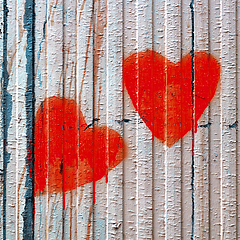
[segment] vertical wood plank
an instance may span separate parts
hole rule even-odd
[[[16,169],[17,181],[16,192],[17,210],[16,214],[17,228],[15,233],[16,239],[21,239],[25,237],[24,234],[25,222],[24,216],[26,197],[26,190],[27,168],[26,164],[27,152],[27,142],[26,121],[27,117],[26,108],[26,98],[25,94],[27,81],[27,76],[26,72],[27,60],[25,49],[27,44],[27,33],[25,25],[24,27],[25,7],[25,1],[19,0],[16,4],[17,8],[16,17],[18,20],[16,23],[16,39],[17,37],[16,46],[16,99],[17,103],[16,110],[17,113],[16,118],[16,131],[17,139],[16,137],[17,145],[15,150],[16,152]],[[31,230],[29,232],[31,235]]]
[[[41,102],[45,99],[54,96],[63,97],[63,1],[56,1],[41,1],[36,6],[36,19],[40,20],[36,22],[36,27],[37,33],[36,37],[37,41],[36,64],[37,62],[36,71],[36,91],[39,95],[36,100],[36,111],[41,107]],[[35,236],[39,236],[45,239],[62,239],[63,235],[63,194],[54,190],[48,191],[50,189],[55,189],[49,184],[54,184],[49,179],[49,174],[53,174],[49,166],[50,153],[49,149],[46,158],[47,174],[46,187],[46,191],[35,198],[36,208],[36,225],[35,227],[36,231]],[[49,124],[49,119],[53,117],[51,112],[47,114],[47,124],[45,127],[48,135],[47,143],[49,147],[50,141],[56,133],[53,133]],[[49,99],[46,102],[46,109],[49,105]],[[60,145],[59,151],[64,151]]]
[[[63,49],[64,45],[63,24],[64,23],[63,16],[64,4],[63,0],[54,0],[47,3],[47,15],[48,17],[47,22],[46,33],[47,48],[46,52],[47,64],[47,97],[56,96],[64,97],[64,81],[63,77],[64,73],[63,60]],[[47,239],[59,238],[60,239],[64,237],[64,213],[63,209],[64,205],[63,200],[63,192],[55,193],[50,193],[50,191],[47,195],[47,200],[48,208],[46,218],[49,225],[49,229],[46,229],[47,233]],[[49,139],[51,134],[55,134],[50,131],[51,126],[47,126],[49,130]],[[63,147],[60,147],[60,151],[64,151]],[[63,142],[63,136],[61,136],[62,140]],[[50,174],[50,169],[48,169],[48,170]],[[50,119],[50,114],[48,114]]]
[[[94,1],[94,6],[93,31],[94,35],[93,44],[94,49],[93,56],[93,73],[94,91],[93,96],[94,100],[93,125],[93,130],[94,134],[93,139],[94,143],[93,148],[93,164],[97,164],[100,149],[97,146],[97,142],[96,140],[98,131],[97,128],[106,125],[107,114],[107,110],[106,106],[107,102],[106,93],[106,78],[107,74],[106,70],[107,64],[107,47],[106,43],[107,29],[106,30],[107,22],[107,0],[100,0],[95,2]],[[93,238],[100,239],[106,239],[107,237],[107,181],[106,176],[95,182],[94,177],[95,179],[95,169],[93,169],[93,223],[94,221],[93,230]],[[103,132],[103,135],[106,135],[106,128]],[[105,160],[108,152],[104,152],[105,158]],[[106,139],[102,140],[106,142]]]
[[[209,135],[210,153],[209,160],[210,166],[209,173],[210,171],[209,188],[210,209],[209,220],[210,223],[209,236],[210,239],[219,239],[221,235],[221,195],[220,197],[221,188],[221,126],[221,79],[220,79],[215,95],[209,105],[210,115],[209,113],[210,118],[209,121],[211,125],[209,129]],[[221,5],[220,1],[209,0],[209,20],[212,19],[209,22],[209,49],[212,54],[220,61],[221,55],[221,47],[220,49],[221,41],[221,13]]]
[[[138,118],[137,113],[134,109],[133,105],[127,91],[124,86],[124,119],[128,119],[129,121],[124,123],[123,134],[125,136],[124,140],[125,140],[128,147],[128,156],[123,166],[124,168],[124,187],[123,191],[124,197],[124,208],[123,206],[124,222],[123,228],[124,234],[124,239],[132,239],[136,238],[137,230],[137,197],[136,199],[137,191],[137,175],[136,171],[137,165],[137,143],[135,135],[136,127]],[[137,23],[136,6],[137,2],[129,0],[124,0],[124,37],[123,41],[124,51],[124,60],[132,54],[136,52],[136,21]]]
[[[16,89],[18,88],[17,75],[17,65],[16,61],[17,45],[16,47],[17,41],[17,24],[15,20],[17,12],[17,6],[16,1],[8,1],[8,15],[7,20],[8,26],[7,30],[8,34],[7,39],[7,46],[8,60],[7,73],[8,75],[5,81],[7,81],[6,96],[5,94],[6,102],[5,121],[5,126],[7,133],[7,138],[6,151],[8,152],[8,156],[9,157],[5,156],[6,166],[6,178],[5,182],[6,186],[6,239],[13,239],[16,237],[15,233],[17,226],[16,218],[17,208],[16,209],[17,203],[16,199],[17,179],[16,173],[17,165],[17,159],[16,152],[17,146],[16,142],[17,136],[17,112],[18,104],[17,93]],[[13,28],[10,31],[10,26]]]
[[[122,138],[123,136],[123,93],[122,95],[123,87],[122,69],[123,57],[123,0],[109,0],[107,3],[107,25],[106,48],[107,65],[106,70],[107,74],[106,79],[106,101],[107,115],[106,117],[107,127],[112,129],[119,133]],[[123,164],[122,162],[108,173],[107,196],[107,225],[106,229],[107,233],[106,235],[107,239],[123,239]],[[110,147],[112,137],[108,137],[107,141]],[[110,156],[112,149],[108,149],[107,156]],[[108,166],[112,160],[108,158]],[[123,153],[122,151],[120,158],[124,157]]]
[[[16,222],[15,215],[16,217],[16,175],[15,171],[16,167],[16,157],[15,153],[16,145],[15,138],[16,140],[16,108],[17,102],[15,89],[16,69],[16,60],[15,56],[16,52],[16,20],[15,22],[16,6],[15,1],[8,1],[8,37],[7,41],[8,61],[8,73],[9,81],[7,89],[7,103],[10,107],[6,116],[8,123],[4,126],[8,128],[7,143],[7,152],[9,153],[9,157],[6,166],[7,173],[6,176],[6,238],[15,238]],[[13,30],[10,31],[9,25],[13,26]]]
[[[137,207],[137,233],[136,235],[137,239],[147,239],[152,238],[152,163],[153,159],[152,138],[152,133],[147,127],[138,114],[137,118],[136,131],[137,157],[136,155],[137,165],[137,187],[136,191]],[[152,1],[146,2],[142,0],[137,1],[136,12],[137,16],[136,29],[137,52],[145,51],[148,49],[152,50],[152,7]],[[137,103],[139,106],[141,99],[137,96]],[[137,62],[138,71],[137,73],[139,78],[139,62]],[[140,85],[136,85],[139,92]]]
[[[194,236],[197,239],[209,239],[209,173],[209,126],[210,128],[209,119],[209,108],[207,107],[202,115],[198,121],[197,126],[197,131],[194,135],[194,156],[195,164],[194,169],[195,173],[194,182],[194,198],[195,202],[194,213],[194,229],[195,227]],[[208,24],[208,0],[200,1],[196,0],[194,4],[194,52],[205,51],[203,52],[209,53]],[[195,74],[199,67],[197,63],[194,63]],[[194,105],[194,111],[198,106]]]
[[[153,232],[153,239],[166,239],[166,221],[165,210],[166,206],[165,197],[165,182],[166,177],[165,168],[165,145],[156,138],[154,138],[153,143],[153,197],[153,226],[152,224]],[[166,27],[165,22],[165,0],[160,1],[153,1],[153,50],[165,56],[165,37],[164,39]],[[154,109],[158,106],[154,105]]]
[[[93,91],[93,25],[93,0],[83,0],[78,2],[77,17],[77,70],[77,79],[78,102],[81,108],[83,114],[88,125],[92,123],[94,117],[93,114],[93,99],[94,96]],[[89,183],[85,185],[78,188],[78,224],[77,239],[93,239],[93,183]]]
[[[36,14],[35,19],[36,17],[35,32],[35,41],[36,45],[35,50],[35,90],[36,106],[35,113],[36,113],[41,104],[48,95],[48,87],[47,58],[47,33],[48,25],[47,23],[49,19],[48,8],[47,4],[48,4],[46,0],[41,0],[36,2],[35,9]],[[35,218],[34,235],[36,239],[48,239],[48,235],[47,232],[49,228],[49,222],[47,221],[48,209],[48,198],[47,193],[39,196],[35,196]],[[37,176],[35,176],[35,181],[37,181]],[[39,144],[36,141],[35,144]]]
[[[181,205],[182,225],[181,229],[182,239],[191,239],[192,233],[192,189],[191,187],[192,175],[192,131],[191,129],[182,139],[182,147],[181,152],[182,157],[181,172],[182,183],[181,188],[182,186],[181,193],[181,201],[182,201]],[[181,35],[182,43],[181,41],[182,53],[182,57],[186,56],[190,52],[192,44],[192,23],[190,3],[188,0],[182,0],[181,12],[182,14]]]
[[[236,219],[237,214],[236,207],[236,144],[236,91],[236,71],[237,73],[236,64],[236,1],[229,1],[221,0],[221,49],[222,71],[222,84],[221,107],[222,105],[221,114],[221,167],[221,238],[226,239],[236,239],[237,229]]]
[[[166,218],[166,226],[165,230],[167,239],[175,239],[181,237],[181,159],[181,139],[170,148],[166,146],[165,159],[165,172],[166,176],[165,183],[165,192],[166,210],[165,214]],[[173,1],[165,1],[165,23],[166,27],[165,32],[165,56],[169,60],[175,62],[175,63],[181,60],[181,0],[175,0]],[[172,87],[168,85],[168,74],[166,69],[166,95],[165,95],[167,107],[168,107],[168,93],[168,89]],[[167,132],[164,134],[168,134],[168,130],[166,126],[165,131]]]
[[[70,99],[77,100],[77,82],[78,80],[76,74],[77,54],[76,21],[77,14],[76,16],[77,0],[72,0],[70,1],[63,1],[63,91],[63,95],[65,99]],[[77,192],[75,189],[65,192],[65,186],[71,179],[74,183],[74,185],[77,189],[77,180],[72,173],[67,171],[67,168],[66,171],[63,170],[63,215],[64,223],[63,230],[64,228],[63,237],[65,239],[76,239],[77,230],[76,227],[77,214],[75,206],[75,200],[77,196]],[[71,150],[68,146],[71,139],[68,139],[66,133],[63,136],[63,151],[64,153],[63,168],[68,166],[66,161],[67,156],[73,154],[69,151],[76,151],[77,148]],[[79,125],[76,118],[75,126],[71,126],[74,128]],[[78,112],[78,105],[76,105],[76,109],[72,111]],[[77,171],[77,167],[75,164],[74,170],[75,174]],[[64,115],[64,125],[67,120]],[[74,153],[72,156],[74,163]]]

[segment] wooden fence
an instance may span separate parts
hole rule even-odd
[[[24,0],[0,0],[0,23],[1,99],[0,122],[1,126],[0,149],[0,239],[102,239],[160,239],[240,239],[240,154],[240,134],[238,130],[240,98],[238,94],[240,90],[240,0]]]

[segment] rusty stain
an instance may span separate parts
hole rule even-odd
[[[104,8],[101,12],[101,7],[100,0],[98,0],[98,10],[96,15],[97,19],[97,23],[94,29],[94,49],[93,64],[94,68],[93,70],[94,74],[93,75],[93,81],[95,86],[97,83],[100,60],[100,57],[101,47],[103,43],[104,28],[105,28],[107,24],[106,19],[106,8]],[[100,105],[102,86],[101,88],[101,84],[99,81],[98,104],[97,102],[98,111],[97,115],[99,119],[100,111]],[[94,95],[95,93],[95,87],[94,88]],[[106,0],[104,1],[106,4]]]
[[[93,211],[93,206],[92,204],[89,210],[89,216],[87,229],[87,233],[86,240],[90,240],[90,236],[91,222],[91,218]]]
[[[92,16],[91,14],[91,19],[90,23],[89,32],[87,46],[85,58],[84,69],[84,71],[81,83],[79,97],[79,105],[81,105],[81,96],[83,88],[83,85],[86,73],[87,66],[88,56],[90,43],[91,35],[92,25],[93,21]]]
[[[57,5],[59,0],[56,0],[56,1],[55,5],[53,0],[51,4],[50,2],[50,8],[49,13],[50,11],[48,20],[51,20],[51,26],[55,25],[54,24],[54,20],[53,20],[55,12],[55,11],[52,10],[52,8],[56,8]]]
[[[79,196],[78,206],[80,207],[83,196],[84,186],[80,186],[80,198]]]
[[[86,1],[87,0],[84,0],[81,6],[80,11],[78,22],[79,25],[80,23],[80,22],[82,14]]]

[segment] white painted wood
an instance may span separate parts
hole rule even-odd
[[[63,20],[64,0],[55,0],[52,2],[47,2],[47,13],[46,36],[46,46],[47,46],[45,58],[47,58],[46,66],[47,68],[47,88],[46,97],[55,96],[63,96],[64,92],[63,86],[64,82],[63,73],[64,69],[63,56],[64,39],[63,26]],[[64,222],[63,199],[63,193],[47,193],[47,201],[48,207],[46,216],[46,220],[50,226],[46,229],[47,239],[51,239],[55,238],[60,239],[64,236]],[[50,130],[48,134],[51,134]]]
[[[87,124],[91,124],[93,119],[93,97],[89,98],[87,96],[93,96],[93,13],[93,1],[89,0],[83,0],[78,2],[77,15],[77,69],[76,67],[77,75],[77,81],[78,101]],[[77,239],[93,239],[93,183],[89,183],[85,185],[78,188],[78,218]]]
[[[192,191],[191,187],[192,175],[192,131],[190,131],[182,138],[181,151],[182,160],[181,167],[181,175],[182,181],[181,188],[181,211],[182,219],[181,234],[183,239],[191,239],[192,233]],[[183,0],[181,8],[182,17],[181,28],[181,36],[182,58],[190,52],[192,44],[192,27],[191,10],[189,1]]]
[[[123,0],[107,0],[107,6],[106,47],[107,64],[106,69],[107,76],[106,77],[106,102],[107,114],[106,118],[107,126],[120,134],[124,139],[123,132],[123,82],[122,73],[123,51]],[[107,194],[106,238],[109,239],[123,239],[123,161],[120,164],[110,171],[108,175]],[[107,149],[107,154],[108,162],[111,149]],[[120,157],[124,159],[124,153],[122,152]],[[107,139],[108,145],[112,139]]]
[[[25,2],[21,1],[8,1],[8,16],[7,20],[8,26],[7,50],[8,52],[8,63],[7,68],[9,76],[9,83],[7,91],[11,95],[12,105],[7,108],[12,108],[11,114],[12,114],[7,136],[8,142],[7,150],[10,154],[9,162],[7,165],[6,198],[6,239],[22,239],[23,235],[23,216],[25,205],[25,195],[26,191],[25,187],[26,179],[26,165],[25,163],[27,154],[26,150],[27,146],[26,141],[26,111],[25,98],[27,74],[26,73],[26,54],[25,50],[27,45],[26,32],[24,28],[24,6]]]
[[[221,214],[221,239],[236,239],[237,233],[237,225],[236,218],[237,220],[236,197],[236,168],[237,164],[236,145],[236,127],[234,127],[234,123],[236,124],[237,117],[236,116],[236,73],[237,72],[236,63],[236,1],[227,1],[223,0],[220,2],[221,24],[221,53],[222,75],[221,110],[221,160]]]
[[[53,96],[63,96],[63,1],[57,1],[59,0],[51,2],[41,1],[36,5],[37,9],[36,13],[37,19],[43,19],[36,22],[36,39],[38,44],[36,49],[37,53],[36,80],[35,90],[41,95],[36,99],[36,110],[38,109],[41,103],[45,98]],[[48,190],[47,193],[35,198],[35,206],[36,210],[35,221],[35,237],[41,239],[62,239],[63,233],[63,200],[62,193],[48,193]],[[50,130],[48,134],[54,134],[50,132]],[[49,167],[47,171],[49,174]],[[46,127],[49,129],[49,125]]]
[[[153,145],[153,187],[153,197],[152,195],[153,201],[153,234],[152,239],[165,239],[166,235],[165,229],[166,227],[166,222],[165,211],[166,207],[165,198],[165,181],[166,177],[165,170],[165,145],[156,138],[154,138]],[[164,41],[165,41],[164,37],[165,31],[165,0],[160,1],[153,1],[153,50],[160,53],[165,57],[165,46]]]
[[[44,0],[40,1],[37,1],[35,5],[36,18],[35,31],[35,99],[36,97],[35,108],[36,106],[35,115],[41,103],[48,95],[48,83],[47,60],[48,62],[47,55],[47,30],[48,26],[47,23],[48,17],[47,10],[48,12],[47,6],[47,2]],[[35,196],[35,218],[34,235],[35,239],[48,239],[47,229],[49,229],[49,223],[47,220],[48,210],[47,195]]]
[[[166,223],[165,230],[167,239],[177,239],[181,237],[181,139],[170,148],[166,146],[165,149],[165,172],[166,176],[165,181],[165,190],[166,212],[165,211]],[[166,25],[165,34],[165,56],[169,60],[175,63],[181,61],[181,1],[177,0],[172,1],[165,1],[165,27]],[[168,90],[168,76],[166,70],[166,93]],[[168,94],[165,95],[166,103],[168,105]],[[167,128],[166,128],[166,135],[168,130]]]
[[[128,148],[128,152],[127,159],[125,160],[123,165],[124,169],[124,180],[123,197],[124,201],[123,212],[124,217],[123,230],[125,239],[132,239],[137,238],[137,198],[137,171],[136,173],[137,165],[137,140],[135,136],[136,129],[137,123],[137,113],[134,109],[133,105],[125,87],[124,88],[124,119],[129,119],[130,121],[124,123],[123,131],[124,139],[126,142]],[[136,23],[137,19],[136,10],[136,2],[129,0],[124,0],[124,37],[123,41],[124,51],[124,59],[128,57],[132,54],[136,52]]]
[[[12,108],[11,115],[9,116],[6,113],[5,119],[9,118],[10,121],[7,134],[7,145],[6,150],[10,155],[9,161],[6,165],[6,214],[6,238],[15,238],[15,234],[17,223],[16,224],[17,200],[17,184],[16,173],[15,169],[17,169],[16,152],[17,147],[16,142],[16,135],[17,113],[16,113],[18,101],[16,88],[18,88],[17,79],[16,49],[17,39],[17,34],[16,29],[17,22],[15,21],[15,17],[17,12],[17,8],[16,1],[8,1],[8,10],[9,10],[7,19],[8,25],[7,33],[8,31],[7,43],[8,59],[7,57],[8,64],[7,69],[9,78],[9,82],[7,90],[10,96],[7,101]],[[7,128],[7,123],[4,127]],[[11,26],[11,31],[9,27],[9,26]]]
[[[143,122],[134,108],[127,91],[124,91],[124,118],[131,120],[124,125],[124,136],[127,136],[127,141],[129,149],[128,157],[124,165],[124,236],[128,239],[138,238],[136,239],[152,238],[152,152],[152,135],[150,131]],[[147,49],[152,49],[152,3],[150,2],[139,1],[135,2],[129,1],[125,1],[124,6],[124,57],[125,59],[135,52],[145,51]]]
[[[136,172],[137,170],[137,192],[136,196],[137,200],[137,239],[151,239],[152,237],[152,170],[153,154],[152,141],[153,137],[151,131],[147,128],[145,124],[142,120],[138,114],[137,118],[136,135],[135,135],[137,143],[137,151],[136,155],[137,167]],[[147,49],[152,50],[153,33],[152,32],[152,15],[153,11],[152,6],[152,1],[145,2],[144,0],[137,1],[136,10],[137,19],[136,26],[136,40],[137,42],[136,47],[137,52],[146,51]],[[141,100],[139,97],[137,100],[139,105]],[[137,85],[138,89],[141,87]]]
[[[210,168],[209,169],[209,194],[210,204],[209,202],[210,209],[209,220],[210,224],[209,235],[209,239],[219,239],[221,235],[221,198],[220,194],[221,190],[221,132],[221,93],[221,79],[220,79],[215,95],[209,105],[209,111],[210,109],[209,117],[210,115],[209,121],[211,125],[209,129],[210,140],[209,159]],[[209,49],[211,53],[221,63],[221,51],[220,47],[221,43],[221,24],[221,13],[220,1],[209,0]]]
[[[209,127],[212,127],[209,124],[209,108],[207,107],[194,128],[196,127],[197,131],[194,135],[194,199],[194,239],[209,239],[209,175]],[[208,0],[196,0],[194,6],[194,51],[196,52],[203,51],[210,54],[209,48],[208,27],[209,23],[208,14]],[[194,63],[195,69],[198,68],[197,63]],[[198,106],[194,105],[194,112],[197,107]]]
[[[107,120],[107,110],[106,106],[107,102],[107,83],[106,85],[107,77],[107,28],[106,30],[107,22],[107,0],[100,0],[95,2],[94,3],[93,31],[93,46],[94,50],[93,55],[93,77],[94,89],[93,96],[94,100],[93,105],[94,106],[93,119],[95,119],[93,123],[94,140],[93,147],[93,154],[94,158],[93,161],[98,160],[96,159],[98,148],[94,148],[98,141],[95,141],[96,137],[95,133],[96,133],[95,127],[106,126]],[[107,197],[107,181],[106,177],[104,177],[97,182],[93,182],[93,194],[95,194],[95,202],[93,206],[93,239],[107,239],[107,208],[108,204]],[[107,158],[107,152],[103,153]]]
[[[7,67],[9,76],[9,83],[7,91],[11,95],[12,101],[12,106],[9,105],[8,109],[12,109],[12,114],[7,136],[8,142],[7,150],[10,154],[9,164],[7,164],[6,199],[6,239],[22,239],[23,235],[23,216],[25,204],[25,195],[26,191],[25,187],[26,179],[26,167],[25,163],[26,159],[26,112],[25,103],[26,81],[27,77],[26,70],[26,53],[25,51],[27,42],[26,39],[26,32],[24,28],[24,6],[25,2],[21,1],[11,1],[7,3],[9,11],[7,20],[8,24],[8,37],[7,41],[8,59],[8,63]],[[3,229],[1,229],[1,234],[3,234]],[[15,21],[17,17],[18,21]]]
[[[77,34],[76,30],[77,18],[77,14],[76,7],[77,1],[73,0],[68,1],[63,1],[63,85],[63,95],[65,99],[72,99],[77,100],[77,80],[76,76],[77,52]],[[75,223],[77,219],[77,213],[75,203],[76,196],[75,191],[71,191],[64,192],[63,207],[63,217],[64,215],[63,224],[63,239],[76,239],[77,231],[76,225]],[[69,181],[68,179],[74,177],[69,175],[66,170],[63,176],[63,189],[65,184]],[[65,153],[70,139],[66,139],[65,134],[63,136],[63,150]],[[77,180],[75,177],[74,181],[77,188]],[[75,166],[75,172],[77,172],[77,166]],[[76,127],[78,124],[76,121]],[[75,107],[78,108],[78,106]]]
[[[26,61],[27,63],[25,48],[26,50],[27,38],[27,33],[24,27],[24,9],[25,1],[20,0],[16,2],[17,8],[16,16],[18,20],[16,26],[16,35],[17,39],[16,44],[16,73],[16,84],[17,104],[16,109],[17,113],[16,120],[16,130],[17,142],[15,152],[16,150],[16,168],[15,173],[17,177],[17,194],[16,198],[17,206],[16,216],[17,228],[15,229],[15,233],[16,239],[23,239],[23,227],[24,229],[23,220],[23,215],[25,204],[26,199],[25,198],[26,190],[25,186],[26,182],[26,175],[27,171],[26,164],[26,150],[27,146],[26,125],[26,107],[25,103],[26,99],[25,95],[26,89],[26,82],[27,78],[26,73]]]

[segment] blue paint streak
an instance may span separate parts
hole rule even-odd
[[[1,109],[3,118],[2,121],[2,125],[3,147],[3,172],[2,170],[3,178],[3,239],[5,240],[6,238],[6,219],[7,221],[6,210],[7,204],[6,200],[7,194],[6,190],[7,172],[7,166],[10,160],[10,153],[7,152],[7,148],[8,142],[7,138],[8,136],[8,131],[10,124],[12,113],[12,95],[8,93],[7,88],[8,88],[9,80],[9,75],[7,69],[7,30],[8,32],[7,23],[8,9],[7,4],[7,0],[4,0],[3,3],[3,53],[2,74],[1,84],[2,94],[2,105]]]
[[[35,31],[35,11],[34,13],[35,2],[32,0],[26,0],[25,5],[24,23],[24,27],[27,31],[27,40],[26,57],[27,61],[26,65],[27,79],[27,86],[25,95],[26,99],[26,105],[25,103],[26,113],[26,123],[27,145],[27,153],[26,162],[27,170],[26,183],[25,206],[23,216],[24,223],[23,232],[23,239],[29,240],[34,239],[34,121],[35,99],[35,95],[34,91],[35,87],[34,80],[34,61],[35,39],[34,35]]]
[[[194,78],[194,0],[191,0],[190,7],[191,11],[192,29],[192,47],[190,53],[191,53],[192,71],[192,82],[191,80],[192,88],[192,110],[193,108],[192,115],[192,157],[192,162],[191,166],[192,172],[191,182],[192,196],[192,231],[191,238],[192,240],[194,239],[195,221],[195,196],[194,187],[195,173],[194,168],[195,164],[194,153],[194,138],[195,126],[194,105],[194,92],[195,88],[194,83],[195,79]]]
[[[39,50],[37,54],[37,62],[38,62],[40,58],[40,54],[42,49],[42,45],[45,39],[46,33],[47,16],[47,5],[48,1],[46,1],[46,9],[45,20],[43,24],[43,36],[40,42],[39,46]],[[40,86],[41,88],[42,86],[41,73],[37,75],[39,75],[39,79],[38,77]]]

